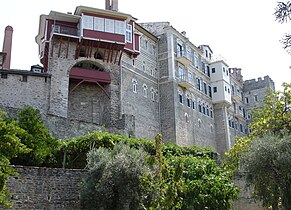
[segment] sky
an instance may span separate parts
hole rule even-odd
[[[280,89],[283,82],[291,83],[291,55],[287,53],[280,41],[285,34],[291,32],[291,22],[283,24],[276,22],[273,14],[276,6],[276,0],[186,0],[119,0],[119,11],[130,14],[139,20],[136,22],[160,22],[165,21],[170,22],[173,27],[179,31],[186,31],[186,35],[192,43],[198,46],[202,44],[206,44],[210,46],[214,54],[222,56],[230,67],[235,67],[242,68],[242,72],[244,80],[261,77],[268,75],[273,79],[276,85],[276,89]],[[2,47],[5,26],[10,25],[14,28],[13,37],[11,65],[11,69],[18,69],[29,70],[31,65],[40,64],[38,54],[38,46],[35,41],[35,37],[38,32],[39,20],[40,14],[48,14],[52,10],[60,12],[74,12],[76,7],[80,5],[103,9],[105,8],[105,0],[24,0],[10,0],[1,5],[0,20],[0,47]]]

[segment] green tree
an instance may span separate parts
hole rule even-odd
[[[291,191],[291,136],[285,133],[282,135],[267,133],[260,137],[254,138],[251,143],[247,152],[243,154],[242,162],[247,183],[254,187],[254,194],[256,198],[262,201],[264,206],[272,206],[273,210],[279,209],[279,204],[281,200],[285,209],[291,209],[291,197],[290,199]]]
[[[229,170],[235,171],[239,170],[241,156],[248,150],[248,148],[254,137],[259,137],[267,133],[277,134],[280,135],[282,130],[289,132],[291,132],[291,84],[283,83],[283,91],[278,91],[270,90],[268,91],[264,100],[263,107],[252,111],[252,120],[250,125],[252,132],[249,136],[237,139],[236,142],[229,151],[225,154],[226,160],[224,163],[225,168]]]
[[[7,114],[4,111],[0,110],[0,138],[1,142],[0,147],[0,206],[11,207],[12,203],[7,199],[11,196],[6,188],[6,182],[10,175],[16,175],[13,169],[10,165],[10,159],[15,157],[21,153],[26,153],[30,151],[24,144],[22,144],[19,138],[25,131],[19,127],[16,122],[8,118]]]
[[[12,160],[12,164],[28,165],[41,166],[43,162],[53,161],[53,155],[59,145],[57,139],[53,138],[50,134],[48,130],[44,125],[43,121],[41,120],[41,116],[40,111],[29,106],[19,111],[17,115],[16,119],[15,119],[19,127],[26,131],[20,135],[21,142],[31,149],[30,153],[20,155],[16,158]]]
[[[129,207],[129,209],[138,209],[146,195],[140,186],[142,181],[140,177],[144,174],[149,174],[151,171],[145,161],[147,154],[143,149],[136,149],[121,143],[117,143],[112,150],[104,148],[93,149],[88,154],[88,165],[89,173],[84,182],[81,192],[81,204],[83,209],[100,209],[101,207],[112,210],[115,209],[125,209]]]

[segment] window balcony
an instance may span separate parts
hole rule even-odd
[[[51,33],[51,35],[54,33],[64,35],[75,36],[79,36],[80,34],[79,30],[78,29],[65,26],[64,26],[57,25],[53,26]]]
[[[240,95],[234,94],[231,95],[232,99],[233,99],[237,101],[241,101],[242,100]]]
[[[183,77],[180,77],[178,81],[178,85],[184,88],[189,89],[193,87],[193,85],[191,81],[187,78]]]
[[[178,51],[176,55],[177,55],[177,58],[176,58],[178,62],[182,63],[183,65],[187,66],[192,63],[190,56],[191,55],[188,55],[186,51]]]

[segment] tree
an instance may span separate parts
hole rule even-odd
[[[30,151],[25,145],[20,142],[19,136],[26,132],[18,126],[15,121],[9,119],[7,115],[4,111],[0,110],[0,141],[1,139],[0,148],[0,206],[11,207],[12,203],[7,199],[11,196],[6,188],[6,182],[10,175],[16,175],[13,169],[10,165],[10,159],[16,157],[21,153],[26,153]]]
[[[283,83],[283,91],[278,91],[270,90],[268,91],[264,100],[263,107],[252,111],[252,120],[250,125],[252,132],[249,136],[237,139],[235,144],[232,147],[225,155],[225,160],[224,164],[225,168],[234,172],[239,170],[241,156],[247,151],[250,144],[253,138],[262,136],[267,133],[271,133],[273,134],[280,135],[282,130],[289,132],[291,132],[291,84]]]
[[[283,91],[269,91],[265,98],[263,107],[259,109],[255,109],[252,113],[252,118],[251,127],[253,131],[249,136],[238,139],[236,143],[226,155],[226,160],[224,164],[225,168],[230,169],[234,172],[238,171],[241,167],[244,170],[250,170],[250,168],[244,168],[251,166],[250,162],[258,165],[252,167],[254,171],[247,173],[248,182],[255,187],[255,193],[258,199],[263,200],[265,205],[270,204],[266,200],[271,200],[275,210],[276,210],[280,199],[284,200],[285,206],[288,205],[288,209],[290,209],[288,197],[283,196],[290,194],[290,184],[288,184],[290,177],[284,176],[282,175],[291,173],[279,165],[289,164],[288,153],[290,159],[290,149],[284,153],[284,147],[289,148],[291,128],[291,84],[283,83]],[[252,176],[256,173],[260,174],[260,172],[265,172],[265,175],[258,177]],[[283,188],[282,180],[289,189]],[[276,161],[279,157],[282,162]],[[263,151],[266,153],[259,153]],[[283,156],[280,156],[281,152]]]
[[[30,153],[20,155],[16,158],[12,160],[12,164],[28,165],[41,166],[44,161],[52,161],[51,159],[53,156],[54,151],[58,148],[58,140],[52,137],[49,133],[48,129],[44,125],[43,121],[41,120],[41,116],[40,111],[29,106],[28,106],[20,110],[17,114],[16,121],[19,127],[26,131],[20,134],[21,142],[31,149]]]
[[[141,181],[140,176],[151,173],[151,171],[146,164],[145,159],[147,155],[143,149],[136,149],[121,143],[116,144],[112,150],[104,148],[94,149],[88,153],[88,165],[89,173],[82,187],[81,194],[81,204],[83,209],[97,209],[101,208],[108,209],[138,209],[146,195],[140,186]]]
[[[273,210],[279,209],[279,201],[282,200],[282,203],[285,209],[291,209],[291,197],[290,199],[291,191],[291,135],[284,133],[282,138],[281,135],[271,133],[267,133],[260,137],[255,137],[252,141],[247,152],[243,154],[242,162],[247,183],[254,187],[254,194],[259,200],[263,201],[263,206],[272,206]]]
[[[277,7],[275,8],[275,12],[274,14],[276,19],[279,23],[283,23],[287,22],[291,20],[291,2],[289,1],[285,2],[279,2],[277,3]],[[284,49],[289,49],[291,46],[291,36],[290,34],[286,34],[284,38],[283,37],[282,42],[284,45]]]

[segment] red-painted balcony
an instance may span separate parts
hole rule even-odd
[[[70,79],[82,80],[86,82],[97,82],[106,84],[110,84],[111,82],[110,74],[108,72],[104,72],[96,70],[92,70],[78,67],[73,67],[70,72]]]

